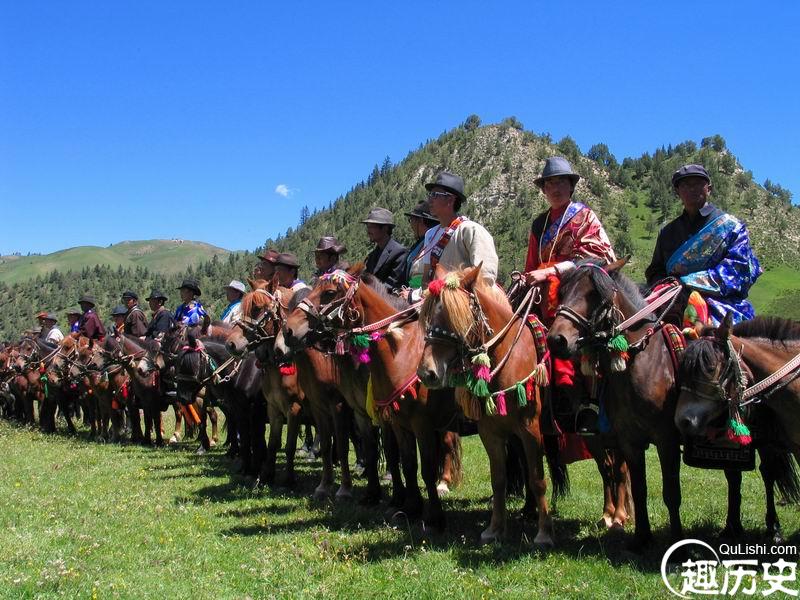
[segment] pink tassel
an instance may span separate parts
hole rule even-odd
[[[473,365],[473,374],[477,379],[481,379],[485,381],[490,381],[491,376],[491,372],[488,366],[482,365]]]
[[[358,364],[368,364],[371,360],[368,347],[363,349],[358,349],[353,355]]]
[[[505,392],[501,391],[497,396],[496,401],[497,413],[502,416],[506,416],[507,414]]]
[[[374,342],[381,340],[384,336],[384,333],[381,331],[375,331],[370,334],[370,340]]]
[[[340,355],[344,355],[345,351],[344,344],[344,339],[341,335],[337,340],[336,342],[335,349],[335,354]]]

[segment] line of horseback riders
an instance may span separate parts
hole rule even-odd
[[[761,272],[744,223],[710,204],[711,178],[701,165],[685,165],[672,175],[672,184],[685,210],[660,231],[646,277],[655,311],[640,307],[629,324],[626,307],[618,304],[626,289],[617,276],[621,265],[596,214],[573,196],[580,177],[563,157],[551,157],[536,182],[550,206],[532,221],[524,273],[514,273],[507,298],[497,287],[498,259],[492,235],[480,224],[459,213],[466,196],[463,178],[445,171],[425,185],[428,197],[405,214],[417,239],[409,249],[393,239],[394,215],[385,208],[374,207],[362,222],[374,247],[363,263],[351,267],[341,259],[347,250],[334,236],[321,237],[315,251],[316,274],[308,286],[298,278],[299,263],[295,254],[267,249],[254,269],[249,290],[237,280],[225,287],[229,303],[220,320],[212,323],[201,304],[198,282],[187,278],[179,288],[182,302],[173,315],[165,309],[166,295],[155,289],[147,298],[153,315],[148,324],[134,291],[124,292],[113,331],[106,332],[94,311],[94,298],[84,295],[73,335],[56,341],[54,314],[44,314],[40,338],[5,351],[4,364],[40,365],[42,374],[60,369],[63,379],[82,377],[104,382],[117,398],[138,397],[144,411],[148,440],[152,429],[160,442],[158,413],[174,402],[163,400],[165,391],[174,390],[176,414],[200,422],[203,440],[206,414],[202,399],[215,397],[226,412],[232,449],[241,455],[243,469],[263,483],[273,481],[283,422],[287,422],[287,480],[294,481],[293,463],[300,423],[310,417],[317,428],[324,473],[315,496],[332,493],[334,457],[338,457],[342,480],[336,498],[351,496],[347,441],[353,438],[368,479],[364,502],[376,503],[381,495],[377,469],[378,435],[382,443],[393,488],[390,506],[413,516],[423,511],[416,479],[418,446],[427,495],[426,522],[445,524],[439,496],[460,479],[459,435],[476,425],[490,457],[493,493],[492,521],[480,539],[491,542],[505,532],[505,495],[515,437],[519,441],[527,510],[538,515],[537,545],[552,546],[552,526],[546,501],[542,459],[546,456],[556,491],[564,491],[564,464],[576,458],[595,457],[606,487],[603,518],[608,527],[623,526],[627,518],[627,460],[630,464],[638,544],[646,543],[649,533],[643,477],[643,434],[630,444],[616,425],[608,389],[616,384],[603,357],[579,353],[578,342],[596,341],[598,330],[610,323],[611,373],[633,372],[636,352],[649,353],[647,341],[664,323],[692,338],[709,328],[754,317],[746,294]],[[664,394],[674,399],[658,409],[659,426],[672,430],[678,364],[667,364],[672,377]],[[612,282],[571,304],[586,273]],[[647,326],[638,350],[624,339],[626,331]],[[635,383],[626,380],[619,397],[643,398]],[[606,437],[616,435],[622,456],[607,452]],[[677,360],[685,345],[674,339],[670,355]],[[265,423],[270,422],[270,441],[264,446]],[[97,377],[90,364],[110,374]],[[547,447],[546,434],[559,440]]]

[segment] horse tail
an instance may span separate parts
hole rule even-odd
[[[781,448],[770,445],[765,445],[758,449],[761,460],[759,468],[765,481],[772,480],[784,500],[788,503],[800,503],[800,475],[797,462],[793,454]]]
[[[552,497],[554,503],[557,499],[566,497],[570,491],[570,483],[567,465],[561,463],[559,453],[559,439],[557,435],[544,435],[544,448],[552,483],[553,491]]]
[[[451,478],[452,487],[454,488],[461,484],[463,478],[462,447],[459,434],[452,431],[450,437],[451,443],[451,456],[452,460],[451,473],[452,480]]]

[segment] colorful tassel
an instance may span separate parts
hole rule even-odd
[[[366,334],[356,334],[351,337],[350,341],[351,345],[360,348],[369,348],[370,342],[370,336]]]
[[[528,383],[532,389],[533,381],[537,385],[541,387],[547,387],[549,384],[549,378],[547,364],[543,361],[537,365],[532,378],[533,379],[529,378]]]
[[[370,341],[372,342],[376,342],[384,338],[384,333],[381,331],[373,331],[369,336]]]
[[[627,339],[624,334],[618,334],[611,339],[608,344],[609,348],[615,351],[622,352],[628,352],[629,346]]]
[[[470,372],[467,377],[466,387],[475,397],[484,398],[490,396],[487,380],[477,377]]]
[[[497,407],[494,401],[491,396],[487,396],[484,401],[485,411],[488,416],[495,416],[497,413]]]
[[[491,360],[487,353],[482,352],[477,354],[473,357],[471,361],[473,365],[480,365],[488,367],[491,365]]]
[[[448,380],[448,386],[453,388],[462,387],[466,387],[466,375],[462,372],[457,372],[449,375]]]
[[[297,371],[295,363],[285,363],[279,366],[279,371],[282,376],[296,375]]]
[[[445,286],[444,280],[439,279],[435,279],[429,283],[428,288],[428,292],[434,296],[438,297]]]
[[[518,406],[523,408],[527,405],[528,401],[526,392],[525,387],[522,382],[518,382],[515,387],[516,394]]]
[[[748,427],[738,418],[730,418],[728,422],[728,428],[726,433],[728,439],[741,445],[749,445],[752,441],[751,433]]]
[[[627,352],[621,352],[615,351],[611,353],[610,368],[611,372],[621,372],[625,371],[627,362],[629,356]]]
[[[449,273],[446,277],[444,281],[445,283],[445,287],[450,290],[455,290],[459,288],[460,282],[458,275],[454,273]]]
[[[344,339],[341,335],[337,339],[335,346],[335,354],[338,355],[344,355],[345,351],[344,344]]]
[[[497,414],[503,416],[507,416],[507,412],[505,392],[502,391],[497,394],[496,402]]]
[[[529,403],[533,401],[534,385],[534,379],[529,377],[525,384],[526,398]],[[547,382],[542,385],[550,385]],[[546,376],[546,368],[545,370],[545,378]]]

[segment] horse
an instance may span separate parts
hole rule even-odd
[[[306,300],[313,291],[307,288],[294,293],[286,309],[287,315],[274,343],[276,359],[282,362],[293,361],[296,365],[300,385],[308,400],[320,438],[320,449],[323,465],[321,480],[314,492],[315,499],[325,499],[331,492],[334,481],[332,447],[334,441],[341,471],[341,483],[335,495],[336,499],[348,499],[352,497],[352,479],[348,460],[350,431],[350,409],[354,417],[362,440],[367,488],[359,503],[366,505],[375,505],[380,501],[381,491],[378,473],[378,440],[366,407],[367,386],[369,372],[365,365],[356,366],[349,357],[334,357],[313,347],[314,342],[305,312],[310,305]]]
[[[576,268],[563,275],[559,291],[560,304],[548,336],[548,344],[554,355],[567,359],[583,348],[587,348],[586,363],[593,363],[606,383],[602,404],[612,430],[616,436],[630,472],[633,500],[636,515],[634,535],[627,545],[633,552],[641,552],[653,538],[647,507],[647,491],[644,452],[651,442],[656,446],[662,473],[662,499],[668,510],[672,542],[683,538],[683,531],[680,519],[681,492],[679,479],[681,438],[674,422],[678,393],[678,368],[676,351],[669,340],[670,334],[661,320],[651,313],[642,317],[624,330],[628,355],[627,364],[621,351],[609,347],[619,341],[617,327],[621,319],[627,319],[648,306],[638,286],[620,272],[628,259],[622,259],[605,266],[598,261],[587,259],[577,263]],[[730,498],[735,498],[741,478],[741,473],[726,469]],[[726,522],[735,523],[739,520],[737,503],[730,501]]]
[[[273,343],[282,323],[280,298],[291,298],[291,289],[279,287],[272,293],[266,280],[248,280],[252,291],[245,294],[242,299],[242,317],[235,324],[235,329],[227,339],[226,346],[231,355],[242,356],[248,351],[258,349],[262,374],[262,395],[266,399],[267,415],[270,431],[266,449],[266,455],[255,485],[274,484],[277,454],[280,448],[284,423],[287,423],[286,460],[286,485],[292,487],[295,483],[294,463],[305,395],[299,384],[296,368],[291,365],[277,366],[274,360]]]
[[[800,456],[800,340],[800,323],[775,317],[758,317],[733,326],[729,314],[720,326],[703,330],[701,338],[689,343],[681,366],[682,386],[675,413],[674,423],[684,435],[706,436],[727,423],[734,442],[748,444],[749,440],[737,437],[736,430],[745,435],[740,425],[743,414],[754,429],[752,440],[761,457],[760,471],[765,484],[767,506],[766,521],[767,531],[775,543],[782,543],[782,536],[774,502],[774,484],[786,499],[795,502],[800,501],[800,485],[795,462]],[[732,534],[741,533],[741,521],[735,520],[725,528]],[[733,494],[728,503],[740,504],[741,496]],[[787,371],[770,383],[769,378],[778,371]],[[743,389],[757,382],[762,388]],[[792,359],[796,359],[794,366],[783,367]]]
[[[465,414],[478,422],[478,432],[489,458],[492,490],[492,514],[489,526],[480,534],[481,543],[488,543],[502,539],[506,532],[506,442],[511,435],[517,437],[522,444],[527,464],[527,487],[532,492],[538,516],[538,530],[533,542],[536,547],[553,547],[553,525],[546,497],[547,486],[544,475],[545,444],[540,425],[542,403],[539,388],[533,381],[540,368],[534,330],[513,309],[499,287],[487,285],[481,275],[481,265],[457,271],[431,282],[420,315],[420,324],[425,332],[425,345],[417,373],[423,383],[433,389],[457,386],[458,401]],[[566,491],[566,471],[550,460],[555,492],[560,495]],[[494,332],[499,332],[490,342],[486,339]],[[494,373],[490,373],[489,364],[495,364]]]
[[[399,508],[409,517],[419,516],[424,505],[417,481],[417,442],[419,447],[423,479],[428,497],[425,523],[443,530],[445,523],[440,497],[448,492],[451,485],[457,485],[462,477],[459,435],[446,431],[458,421],[459,413],[452,399],[435,401],[425,386],[419,385],[416,371],[423,347],[422,333],[418,325],[416,311],[403,300],[386,292],[383,284],[372,275],[363,271],[364,267],[361,263],[346,271],[339,271],[320,277],[312,292],[304,299],[304,307],[294,325],[309,332],[314,340],[333,342],[343,336],[352,340],[356,331],[372,333],[369,367],[371,394],[374,399],[374,410],[368,410],[372,419],[381,423],[388,470],[392,475],[392,496],[388,506]],[[363,346],[352,345],[352,350],[363,352]],[[400,463],[405,481],[401,479]]]

